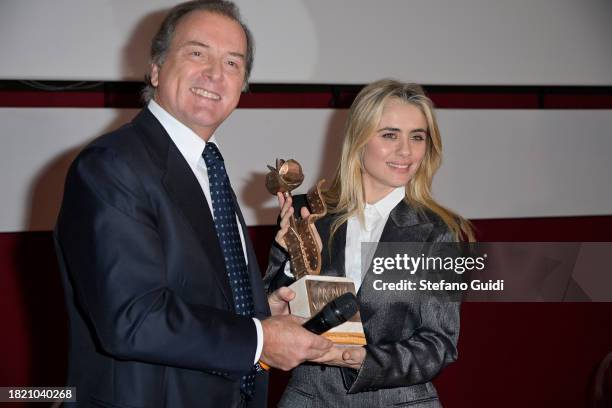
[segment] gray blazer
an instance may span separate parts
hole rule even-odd
[[[357,296],[367,341],[365,360],[360,370],[310,364],[304,364],[296,368],[278,407],[381,407],[386,406],[441,407],[437,393],[431,381],[444,367],[456,360],[460,315],[460,304],[437,297],[402,291],[374,291],[372,281],[379,278],[370,272],[364,278]],[[417,211],[403,200],[392,210],[379,242],[451,242],[455,239],[439,216],[430,211]],[[346,222],[336,233],[329,252],[327,246],[331,224],[337,216],[322,217],[316,224],[324,245],[322,253],[322,275],[345,276],[345,266]],[[269,292],[293,282],[282,272],[288,255],[282,248],[274,245],[271,251],[269,265],[264,281]],[[305,204],[304,197],[296,196],[293,201],[296,209]]]

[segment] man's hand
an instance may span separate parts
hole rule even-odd
[[[352,368],[358,370],[359,370],[366,356],[366,348],[354,346],[344,347],[335,345],[326,353],[321,357],[311,361],[322,364],[335,366]]]
[[[307,360],[314,360],[323,357],[332,347],[332,342],[324,337],[316,335],[307,331],[301,326],[305,319],[290,315],[278,315],[261,321],[264,334],[264,343],[260,360],[270,366],[275,367],[287,371]]]
[[[281,287],[268,296],[268,301],[270,308],[272,316],[283,315],[289,315],[289,303],[295,296],[295,292],[287,287]]]

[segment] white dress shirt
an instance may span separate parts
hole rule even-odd
[[[200,185],[208,204],[211,214],[214,214],[211,198],[210,187],[207,169],[205,161],[202,155],[207,142],[205,141],[189,128],[174,117],[153,100],[148,103],[148,108],[161,124],[164,128],[188,164]],[[254,362],[259,361],[263,346],[263,330],[259,319],[253,318],[257,332],[257,347]],[[238,216],[236,215],[238,228],[245,260],[248,265],[248,258],[244,236]],[[214,143],[221,151],[214,134],[207,143]]]
[[[387,196],[372,204],[366,204],[364,211],[365,226],[361,224],[357,215],[351,216],[347,221],[347,226],[345,252],[345,274],[355,282],[355,288],[358,292],[366,271],[362,271],[362,255],[361,247],[362,243],[369,242],[375,243],[379,241],[390,213],[401,201],[405,196],[405,187],[394,188]],[[373,253],[363,254],[368,261],[373,255]],[[375,247],[370,248],[373,251]]]
[[[362,262],[361,244],[365,242],[373,242],[375,243],[379,241],[390,213],[401,201],[405,196],[405,187],[394,188],[387,196],[372,204],[366,204],[364,211],[365,226],[361,224],[357,215],[351,216],[347,221],[347,225],[345,251],[345,276],[352,279],[355,284],[355,290],[358,291],[364,276],[361,269]],[[284,271],[287,276],[292,277],[290,262],[286,262]],[[365,254],[365,259],[370,259],[374,253]],[[372,252],[375,247],[371,248]]]

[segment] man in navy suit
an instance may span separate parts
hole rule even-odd
[[[55,236],[70,320],[70,354],[68,384],[77,387],[77,405],[111,407],[265,407],[267,376],[258,362],[288,370],[307,360],[319,358],[331,347],[330,341],[303,330],[298,319],[288,315],[286,303],[294,294],[285,287],[266,299],[256,259],[241,213],[226,176],[222,154],[216,143],[215,129],[233,112],[247,83],[253,59],[253,40],[232,2],[221,1],[193,1],[173,7],[151,44],[151,70],[145,95],[149,103],[132,122],[94,141],[79,154],[67,176],[64,199],[55,232]]]

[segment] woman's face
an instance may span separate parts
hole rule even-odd
[[[366,201],[372,204],[390,193],[393,189],[407,184],[415,174],[425,155],[426,151],[428,133],[427,122],[425,117],[418,107],[401,101],[397,99],[391,99],[386,103],[379,123],[364,149],[363,158],[363,181]]]

